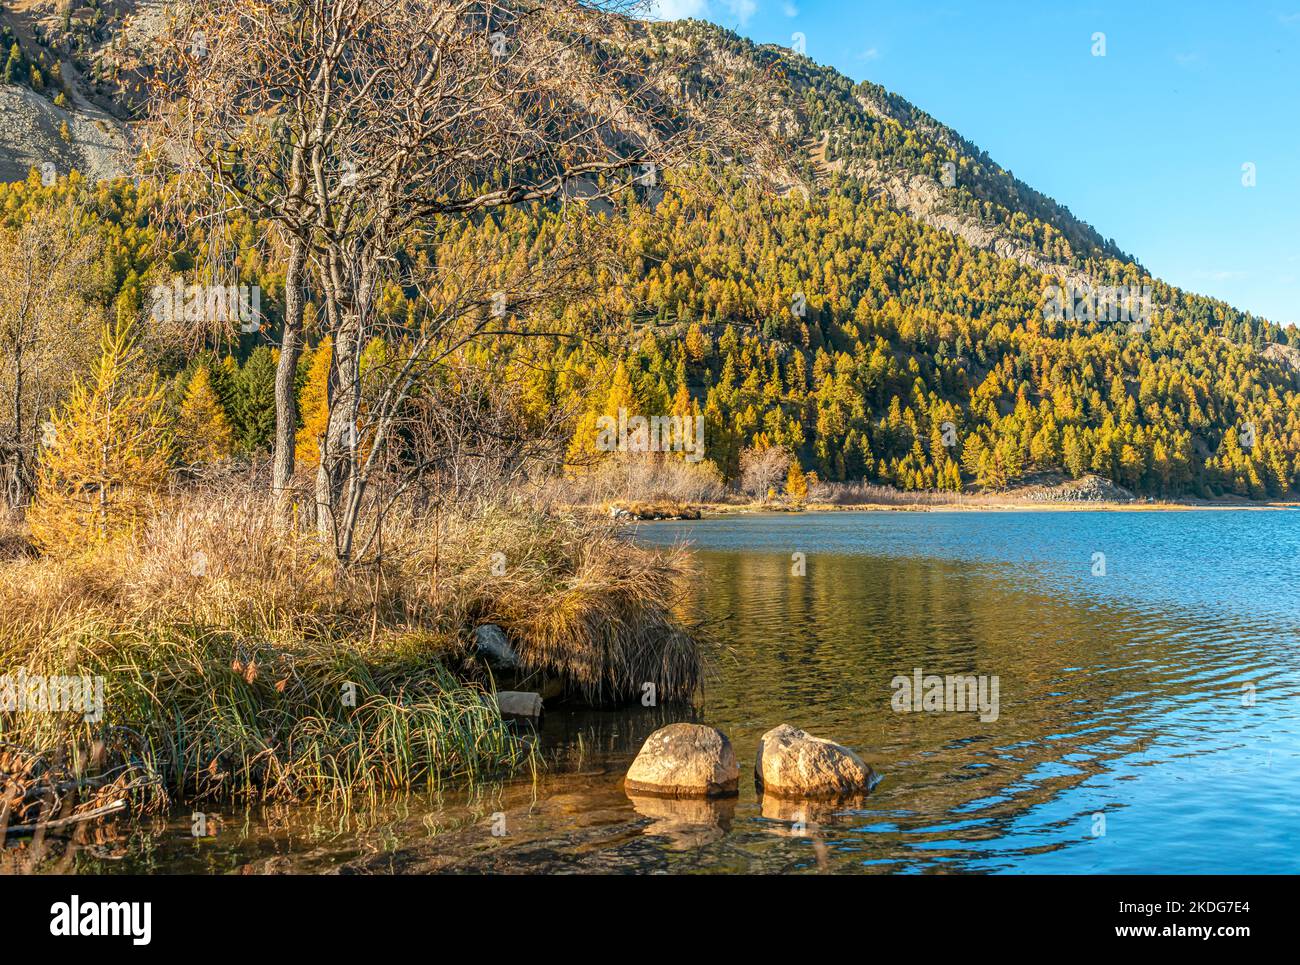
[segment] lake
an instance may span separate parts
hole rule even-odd
[[[343,817],[300,806],[225,814],[217,836],[196,842],[182,813],[106,850],[83,849],[75,867],[95,871],[364,871],[622,871],[938,873],[1297,873],[1300,864],[1300,516],[1291,511],[777,513],[635,526],[632,538],[649,545],[689,543],[699,564],[684,611],[709,627],[711,672],[697,708],[641,707],[615,712],[550,710],[542,731],[546,772],[468,794],[423,794]],[[629,801],[619,782],[644,738],[659,725],[695,719],[728,733],[741,765],[741,795],[723,802]],[[755,795],[751,774],[759,736],[783,721],[856,749],[880,777],[870,797],[849,806],[801,806]],[[997,685],[996,713],[896,706],[897,680],[966,674]]]

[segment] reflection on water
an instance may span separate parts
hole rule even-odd
[[[1291,512],[782,514],[639,527],[639,541],[694,543],[702,574],[687,607],[714,626],[718,648],[701,707],[549,714],[542,739],[553,764],[543,775],[494,787],[476,796],[415,796],[349,819],[300,807],[230,816],[216,838],[195,843],[181,814],[162,831],[139,831],[113,859],[84,853],[76,864],[86,870],[510,871],[1223,872],[1300,872],[1293,840],[1300,827],[1300,616],[1300,517]],[[694,717],[724,729],[742,762],[741,795],[731,802],[678,802],[624,795],[619,781],[644,737],[663,722]],[[854,747],[882,778],[870,797],[852,805],[811,805],[758,798],[748,777],[760,734],[783,721]],[[898,713],[891,709],[891,679],[918,669],[927,674],[998,675],[1001,700],[997,719],[983,723],[975,713]],[[791,553],[806,554],[805,575],[792,574]],[[1092,575],[1097,552],[1105,555],[1106,576]]]

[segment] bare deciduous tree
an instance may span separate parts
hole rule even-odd
[[[791,455],[787,450],[773,446],[743,448],[740,454],[740,486],[743,491],[760,499],[766,499],[768,494],[785,480],[790,467]]]
[[[66,395],[75,372],[82,370],[94,355],[95,335],[103,321],[90,296],[91,268],[96,252],[93,240],[78,227],[75,209],[67,206],[57,209],[41,209],[16,229],[0,227],[0,389],[5,403],[0,412],[0,463],[4,468],[6,499],[15,508],[28,502],[35,488],[34,464],[53,406]]]
[[[170,33],[155,116],[159,159],[185,183],[203,185],[211,202],[243,209],[278,225],[290,241],[290,265],[310,261],[333,344],[328,423],[315,490],[318,529],[345,562],[353,556],[355,529],[368,482],[357,440],[375,433],[361,424],[360,357],[376,322],[376,298],[382,284],[402,274],[401,255],[413,241],[448,230],[458,219],[481,218],[500,208],[533,203],[593,203],[599,176],[652,185],[662,168],[693,158],[720,138],[740,146],[752,138],[739,87],[693,89],[686,83],[688,54],[648,56],[643,48],[646,24],[627,16],[628,4],[575,0],[506,3],[492,0],[207,0],[182,10]],[[292,441],[285,397],[277,433],[276,485],[284,486]],[[280,355],[284,386],[297,357],[288,349]]]
[[[359,542],[362,550],[373,544],[388,509],[409,490],[420,490],[427,497],[433,487],[442,486],[448,494],[485,496],[549,462],[554,470],[563,459],[569,413],[554,411],[526,418],[518,398],[520,389],[505,355],[468,360],[465,352],[473,343],[488,339],[519,340],[540,335],[571,335],[557,320],[569,299],[598,302],[597,280],[610,281],[620,266],[608,261],[607,225],[577,212],[547,233],[545,248],[529,257],[517,251],[507,255],[494,245],[445,247],[433,263],[422,249],[416,263],[400,273],[403,288],[416,294],[416,312],[399,320],[377,319],[370,329],[381,340],[383,360],[370,359],[359,375],[358,434],[353,471],[356,479],[337,517],[353,530],[364,515],[373,523]],[[385,484],[377,489],[372,484],[378,477]]]

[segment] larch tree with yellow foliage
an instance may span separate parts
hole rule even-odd
[[[309,356],[308,376],[301,392],[298,406],[303,423],[295,438],[295,463],[303,467],[312,468],[319,466],[321,458],[320,441],[325,437],[329,419],[328,384],[332,359],[332,342],[327,336]],[[360,358],[360,373],[363,384],[362,397],[359,402],[360,424],[365,427],[356,442],[357,458],[365,460],[373,444],[374,432],[367,417],[371,399],[383,391],[382,373],[389,359],[389,347],[382,339],[376,338],[370,341]]]
[[[626,364],[620,359],[613,375],[608,393],[604,402],[603,413],[617,419],[621,410],[625,410],[629,416],[639,414],[639,401],[635,388],[632,383]]]
[[[640,414],[640,404],[625,363],[620,359],[612,376],[609,389],[603,402],[596,407],[589,409],[580,416],[567,453],[566,462],[573,468],[590,467],[603,453],[598,445],[600,418],[606,416],[614,420],[615,424],[620,424],[620,410],[624,419]],[[628,440],[630,446],[634,441]]]
[[[809,488],[807,478],[800,465],[798,458],[791,457],[785,487],[786,498],[797,505],[801,505],[807,500]]]
[[[698,402],[692,399],[685,384],[680,382],[673,398],[670,414],[672,418],[679,420],[678,424],[682,426],[683,435],[688,436],[692,434],[695,421],[701,418]],[[679,451],[674,454],[676,459],[685,459],[688,454],[684,451]]]
[[[69,556],[137,533],[153,501],[166,487],[171,451],[171,436],[163,403],[163,392],[155,379],[143,384],[136,375],[142,358],[129,324],[118,323],[104,329],[100,354],[87,380],[77,380],[70,397],[55,418],[38,466],[37,495],[27,514],[33,539],[51,556]]]
[[[228,419],[212,386],[209,370],[206,365],[199,365],[191,379],[180,407],[177,428],[177,444],[184,461],[192,465],[215,463],[230,456],[234,445],[233,433]]]
[[[687,359],[693,363],[702,364],[712,348],[707,337],[703,334],[698,323],[693,323],[689,328],[686,335],[684,344]]]
[[[328,335],[310,354],[310,361],[307,378],[299,397],[299,409],[303,425],[297,432],[295,458],[299,467],[314,468],[320,464],[320,440],[325,436],[328,426],[328,382],[332,358],[332,344]]]

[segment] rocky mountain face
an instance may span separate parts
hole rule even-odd
[[[143,110],[151,44],[165,20],[163,0],[93,0],[82,6],[75,0],[10,0],[0,5],[0,152],[0,181],[23,179],[33,168],[45,176],[65,176],[74,169],[94,180],[116,177],[129,171],[133,158],[132,126]]]
[[[813,192],[854,191],[881,198],[916,221],[958,236],[970,245],[1081,287],[1144,273],[1136,261],[1069,210],[1023,183],[955,131],[898,96],[871,82],[859,83],[788,48],[758,44],[701,20],[643,24],[635,33],[642,58],[670,57],[688,64],[674,97],[689,124],[693,96],[724,85],[746,84],[763,91],[770,106],[756,120],[785,145],[782,171],[774,172],[786,191]],[[32,168],[62,176],[74,168],[93,179],[114,177],[131,169],[134,126],[145,110],[152,41],[167,22],[164,0],[91,0],[91,6],[70,7],[79,0],[12,0],[0,6],[0,41],[8,51],[16,44],[23,58],[8,83],[0,83],[0,181],[24,178]]]
[[[97,108],[70,109],[57,107],[44,97],[27,89],[9,85],[0,87],[0,181],[22,180],[34,168],[47,179],[65,176],[74,169],[95,180],[119,176],[129,169],[131,158],[129,133],[123,123]]]
[[[655,26],[656,33],[690,47],[700,76],[729,75],[733,82],[756,76],[777,79],[779,96],[766,118],[772,133],[788,142],[790,162],[788,190],[813,191],[864,189],[869,196],[880,196],[915,220],[956,235],[972,246],[1080,285],[1117,273],[1116,263],[1136,267],[1136,260],[1064,207],[1020,181],[968,140],[900,97],[871,82],[858,83],[788,48],[756,44],[711,24],[687,21]]]

